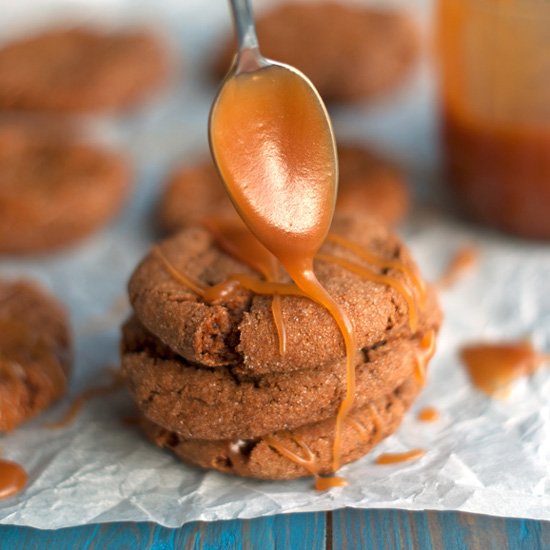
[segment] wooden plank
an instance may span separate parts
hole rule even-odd
[[[323,550],[325,546],[325,513],[320,513],[283,515],[243,521],[222,521],[206,523],[198,522],[187,524],[179,529],[170,529],[149,523],[128,523],[104,524],[57,530],[42,530],[20,527],[0,526],[0,550],[30,549],[75,550],[73,549],[97,550],[126,549],[130,550],[143,549],[167,550],[173,548],[189,550],[244,550],[249,549],[276,550],[285,548],[311,550]]]
[[[37,549],[67,550],[140,549],[168,550],[173,548],[189,550],[233,550],[262,548],[266,550],[293,549],[322,550],[326,548],[336,550],[363,548],[378,550],[550,550],[550,522],[499,518],[469,514],[348,509],[327,514],[320,513],[283,515],[243,521],[197,522],[186,525],[179,529],[168,529],[151,523],[124,523],[96,525],[51,531],[0,525],[0,550]]]
[[[432,550],[550,550],[550,522],[502,518],[478,515],[447,512],[415,512],[380,510],[342,510],[333,513],[332,536],[332,547],[344,550],[359,548],[368,548],[374,550]]]

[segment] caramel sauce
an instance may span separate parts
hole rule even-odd
[[[460,247],[454,254],[445,270],[438,279],[436,283],[440,288],[448,288],[458,281],[464,274],[475,266],[479,258],[479,252],[477,248],[471,245]]]
[[[110,384],[103,386],[91,387],[84,390],[76,397],[74,399],[65,413],[59,420],[46,424],[47,427],[53,429],[63,428],[70,424],[76,417],[81,410],[90,400],[107,395],[122,388],[123,386],[123,382],[121,377],[116,377]]]
[[[415,360],[415,378],[420,385],[424,385],[426,377],[426,372],[429,361],[435,353],[435,331],[431,330],[424,334],[420,342],[420,351],[416,353]]]
[[[315,257],[316,260],[335,264],[339,265],[349,271],[357,274],[364,278],[374,282],[389,286],[393,288],[401,294],[407,303],[408,311],[408,316],[409,326],[412,332],[416,331],[418,323],[418,314],[414,297],[399,281],[389,276],[375,273],[358,264],[331,254],[318,253]]]
[[[490,396],[499,398],[506,397],[510,392],[513,382],[520,377],[530,375],[538,369],[541,364],[550,360],[549,356],[538,353],[528,340],[514,343],[482,343],[465,346],[461,349],[460,354],[471,381],[479,390]]]
[[[376,464],[385,465],[398,463],[415,460],[425,455],[426,451],[419,449],[414,449],[409,451],[401,453],[384,453],[378,456],[375,461]]]
[[[431,406],[427,406],[419,411],[417,417],[419,421],[426,422],[434,422],[440,419],[440,412],[435,408]]]
[[[321,491],[328,490],[332,488],[339,487],[347,485],[346,479],[336,476],[321,476],[319,473],[319,466],[315,455],[307,445],[301,439],[296,436],[291,436],[289,433],[288,437],[302,450],[304,456],[301,456],[290,449],[287,445],[271,436],[265,436],[262,438],[264,442],[284,457],[307,470],[315,479],[315,489]]]
[[[24,469],[18,464],[8,460],[0,459],[0,500],[11,497],[23,490],[28,480],[28,476]]]

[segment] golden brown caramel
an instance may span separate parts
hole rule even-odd
[[[73,421],[86,403],[95,398],[105,396],[123,387],[123,382],[121,378],[116,378],[109,384],[104,386],[90,387],[80,393],[72,402],[65,414],[57,421],[46,424],[48,428],[56,429],[65,427]]]
[[[2,459],[0,459],[0,500],[8,498],[13,496],[20,492],[26,485],[28,478],[27,474],[23,468],[18,464],[14,462]]]
[[[376,464],[385,465],[398,463],[415,460],[421,457],[425,454],[425,451],[421,449],[414,449],[409,451],[401,453],[384,453],[378,456],[375,461]]]
[[[420,306],[423,308],[425,304],[426,294],[426,288],[424,282],[420,278],[414,269],[407,267],[404,263],[399,260],[389,259],[385,259],[378,256],[346,238],[334,233],[329,233],[327,240],[337,244],[344,248],[352,251],[360,258],[364,260],[368,263],[383,269],[393,269],[402,273],[412,282],[414,291],[420,302]]]
[[[435,351],[435,331],[432,330],[424,334],[420,342],[420,351],[416,353],[415,360],[415,377],[418,383],[422,385],[425,383],[427,366]]]
[[[475,266],[479,258],[479,252],[476,247],[470,245],[462,247],[457,250],[446,268],[437,281],[436,285],[442,288],[448,288],[458,281],[464,274]]]
[[[531,375],[544,361],[549,361],[549,357],[537,352],[529,341],[521,341],[514,343],[482,343],[464,346],[461,350],[460,355],[472,383],[481,391],[492,397],[506,397],[511,389],[513,382],[523,376]]]
[[[345,486],[347,483],[345,479],[338,476],[320,476],[318,463],[314,454],[308,446],[299,437],[289,435],[289,437],[303,452],[304,456],[299,455],[290,449],[283,442],[276,439],[272,436],[264,436],[262,440],[287,459],[302,467],[315,477],[315,489],[321,491],[328,490],[332,488]]]
[[[426,422],[434,422],[440,419],[440,413],[436,408],[431,406],[427,406],[419,411],[417,417],[419,421]]]

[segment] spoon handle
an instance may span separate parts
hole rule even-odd
[[[237,36],[238,47],[236,67],[235,68],[236,73],[249,72],[259,69],[266,65],[266,61],[260,54],[253,13],[250,4],[250,0],[230,0],[231,9]]]
[[[230,0],[231,8],[237,35],[238,45],[239,52],[246,49],[258,49],[258,44],[253,13],[251,7],[249,0]]]

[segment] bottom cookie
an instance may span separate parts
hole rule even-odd
[[[245,477],[276,480],[292,479],[310,475],[331,473],[332,467],[335,418],[306,425],[291,431],[280,431],[252,440],[229,440],[211,441],[186,439],[143,418],[141,424],[147,436],[160,447],[169,449],[185,462],[205,468]],[[346,464],[359,458],[368,452],[382,439],[392,434],[398,427],[404,415],[421,389],[421,385],[412,376],[388,395],[351,412],[346,420],[342,431],[341,464]]]

